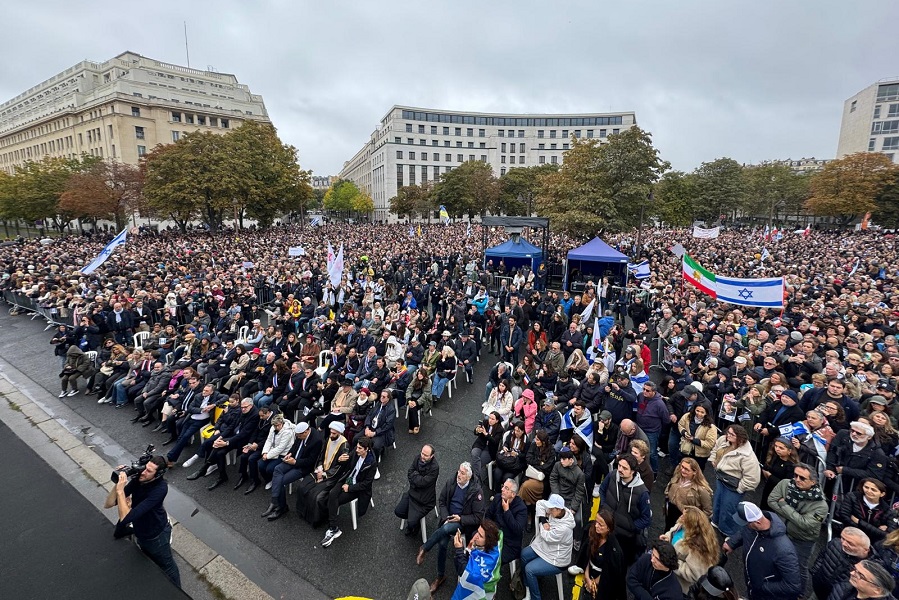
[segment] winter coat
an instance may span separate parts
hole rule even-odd
[[[850,567],[867,558],[872,557],[873,553],[870,549],[867,557],[857,557],[846,554],[843,549],[841,539],[837,537],[829,542],[819,553],[814,565],[810,570],[812,586],[817,596],[827,598],[835,585],[841,582],[848,580]]]
[[[406,473],[409,483],[408,497],[411,504],[427,513],[435,507],[437,494],[436,485],[439,475],[439,466],[435,457],[423,464],[417,456]]]
[[[864,501],[864,494],[860,491],[853,491],[843,496],[836,509],[836,519],[842,523],[844,527],[854,526],[865,532],[873,543],[885,538],[887,531],[880,529],[881,526],[888,525],[890,506],[882,499],[874,509],[869,508]],[[852,516],[858,518],[858,523],[851,521]]]
[[[485,512],[485,503],[480,482],[476,474],[474,474],[465,490],[462,510],[459,515],[461,518],[460,527],[464,533],[469,533],[480,524]],[[443,525],[450,514],[449,511],[457,483],[455,475],[445,481],[446,482],[439,496],[438,501],[439,525]]]
[[[67,350],[64,371],[75,372],[86,378],[90,376],[93,372],[93,366],[84,352],[76,345],[72,345]]]
[[[792,542],[786,535],[786,526],[776,514],[762,511],[772,524],[767,531],[757,531],[744,526],[734,535],[727,538],[726,542],[733,550],[742,547],[744,552],[744,571],[749,597],[753,600],[781,600],[798,597],[801,593],[801,578],[797,554]]]
[[[651,562],[651,554],[643,554],[627,572],[627,588],[633,595],[635,600],[682,600],[683,593],[675,573],[670,571],[653,583],[655,575],[655,570]]]
[[[685,431],[690,437],[685,437],[681,435],[680,448],[680,452],[686,456],[693,456],[703,458],[707,458],[711,453],[712,449],[715,445],[718,435],[718,429],[714,424],[710,425],[699,425],[695,432],[691,433],[691,415],[687,413],[680,418],[678,425],[678,430],[683,434]]]
[[[870,477],[884,482],[887,460],[882,450],[873,441],[869,441],[859,452],[853,452],[853,443],[849,435],[849,430],[844,430],[839,432],[831,443],[827,453],[826,464],[828,470],[835,471],[836,466],[842,466],[842,481],[845,491],[865,478]]]
[[[507,511],[503,510],[501,494],[497,493],[487,509],[485,517],[495,522],[503,534],[502,555],[501,564],[506,564],[519,558],[522,550],[523,536],[528,522],[527,507],[522,498],[516,495],[511,502]]]
[[[614,533],[620,537],[634,538],[642,531],[651,525],[652,517],[649,493],[639,474],[635,474],[633,478],[629,483],[625,483],[620,480],[620,476],[616,471],[614,475],[606,477],[601,484],[600,491],[601,505],[610,509],[614,513],[616,527]]]
[[[603,403],[603,408],[612,414],[612,422],[616,424],[620,424],[622,420],[634,418],[634,407],[637,400],[636,393],[631,386],[627,386],[621,387],[617,390],[610,386],[610,391],[604,394]]]
[[[271,427],[268,437],[262,449],[262,453],[271,457],[282,457],[287,454],[295,438],[295,425],[285,418],[284,424],[279,432],[273,427]]]
[[[576,514],[580,511],[585,495],[585,475],[581,468],[575,464],[568,468],[564,467],[560,461],[557,461],[550,475],[550,485],[551,493],[560,495],[565,501],[566,508],[570,509]]]
[[[750,444],[747,442],[735,449],[724,452],[729,446],[725,435],[721,435],[716,443],[710,456],[713,466],[718,470],[739,479],[737,492],[742,493],[756,489],[761,481],[761,470],[757,459]]]
[[[828,514],[829,508],[826,502],[823,498],[819,500],[803,500],[799,502],[798,508],[794,508],[785,501],[779,501],[787,498],[787,490],[791,481],[784,479],[775,486],[768,498],[768,506],[784,520],[789,537],[794,540],[805,541],[816,541],[820,535],[822,524]]]
[[[670,422],[670,413],[661,395],[657,391],[654,396],[642,404],[644,400],[642,393],[638,399],[638,409],[635,420],[643,431],[649,433],[653,433],[660,432],[666,423]]]
[[[573,545],[573,532],[575,525],[574,513],[566,508],[562,518],[547,516],[548,506],[548,500],[539,500],[536,504],[535,527],[536,535],[530,546],[539,557],[554,566],[564,568],[570,564]],[[550,528],[548,532],[540,522],[540,517],[547,517]]]

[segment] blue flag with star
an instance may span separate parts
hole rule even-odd
[[[751,279],[729,278],[716,275],[715,284],[718,301],[742,306],[761,307],[783,307],[783,299],[784,281],[782,277],[776,278],[755,278]]]
[[[90,274],[102,265],[109,257],[117,247],[125,244],[127,236],[127,228],[126,228],[108,243],[96,258],[80,272],[86,275]]]

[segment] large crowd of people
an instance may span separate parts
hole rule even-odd
[[[687,230],[648,229],[637,248],[635,231],[606,238],[614,247],[649,260],[651,277],[627,284],[610,276],[577,274],[579,294],[550,288],[545,271],[483,263],[483,242],[497,244],[504,233],[461,224],[410,231],[408,226],[330,225],[319,229],[143,234],[131,239],[91,276],[80,273],[106,242],[64,237],[45,245],[36,240],[0,247],[3,289],[27,296],[59,319],[50,341],[60,369],[61,396],[91,395],[117,409],[134,404],[133,422],[164,434],[168,465],[175,466],[200,433],[184,465],[193,479],[216,472],[210,490],[228,482],[228,468],[237,470],[236,488],[247,495],[264,486],[272,498],[264,517],[274,521],[288,513],[287,495],[292,489],[300,518],[329,525],[321,546],[329,547],[341,534],[335,511],[349,502],[360,515],[366,512],[381,458],[403,420],[412,436],[428,433],[426,415],[456,390],[477,396],[470,458],[440,480],[435,441],[424,445],[408,470],[409,488],[394,510],[411,536],[436,506],[439,521],[414,557],[419,566],[436,547],[437,567],[430,593],[445,584],[450,543],[459,588],[491,598],[506,564],[513,588],[540,599],[540,579],[568,572],[582,580],[581,598],[736,598],[736,585],[719,565],[732,553],[741,553],[746,592],[752,600],[816,597],[820,600],[888,597],[899,580],[899,513],[891,506],[899,486],[896,385],[899,380],[899,298],[892,293],[899,277],[894,238],[881,232],[813,231],[765,241],[758,230],[726,229],[716,240],[693,239]],[[737,277],[785,277],[784,309],[724,305],[683,283],[676,243],[711,272]],[[337,287],[328,280],[328,243],[344,247],[346,268]],[[578,241],[553,234],[551,254],[559,260]],[[489,372],[486,390],[465,387],[477,369]],[[652,498],[662,499],[663,514],[653,513]]]

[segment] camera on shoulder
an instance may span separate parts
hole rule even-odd
[[[152,458],[155,447],[153,444],[149,444],[144,452],[137,460],[132,462],[130,466],[126,466],[113,470],[111,476],[112,483],[118,483],[119,479],[119,473],[124,473],[129,479],[142,473],[146,468],[146,466]]]

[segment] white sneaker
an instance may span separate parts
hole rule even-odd
[[[67,393],[64,389],[63,392],[62,390],[58,396],[60,398],[61,398],[65,397]]]
[[[342,535],[342,531],[338,528],[334,530],[329,529],[326,534],[321,543],[322,547],[328,547],[335,540]]]
[[[71,397],[79,394],[79,390],[77,388],[68,392],[67,396]]]
[[[381,476],[379,471],[380,470],[376,468],[376,473],[374,478],[375,480],[379,480]]]
[[[595,484],[592,492],[592,496],[597,499],[600,495],[600,484],[596,483],[598,484]]]
[[[193,465],[198,459],[199,461],[199,456],[200,455],[196,454],[183,463],[183,467],[187,468]]]
[[[272,487],[272,482],[268,482],[265,487],[265,490],[270,490]]]
[[[576,565],[572,565],[567,569],[569,574],[573,576],[576,576],[583,573],[584,571],[582,568]]]
[[[207,476],[217,471],[218,469],[218,465],[216,464],[212,464],[208,469],[205,475],[203,476]]]
[[[97,400],[98,405],[99,404],[104,404],[106,401],[107,400],[103,397],[102,397]]]

